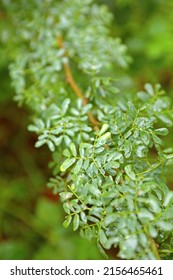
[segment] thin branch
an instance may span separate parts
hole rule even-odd
[[[74,79],[69,65],[68,62],[64,62],[64,69],[66,76],[66,80],[67,82],[73,90],[74,92],[77,96],[78,97],[82,99],[82,104],[85,105],[89,102],[88,101],[84,96],[82,92],[76,83]],[[99,124],[97,120],[95,118],[91,112],[88,112],[87,114],[90,122],[93,126],[95,130],[97,130],[99,129],[98,124]],[[59,47],[65,51],[64,42],[63,41],[62,37],[58,36],[57,39],[57,43]],[[66,56],[66,52],[64,54],[64,56]]]
[[[147,236],[150,243],[151,248],[153,253],[157,260],[160,260],[160,256],[158,251],[158,247],[157,244],[154,239],[150,236],[146,227],[144,227],[144,231]]]
[[[157,260],[160,260],[161,259],[158,251],[158,246],[154,239],[150,237],[150,240],[151,244],[150,242],[152,250]]]

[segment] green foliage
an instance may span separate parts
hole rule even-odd
[[[149,83],[145,84],[144,89],[136,94],[123,94],[117,82],[117,73],[123,73],[122,68],[126,66],[129,59],[126,53],[126,46],[122,45],[120,39],[111,37],[112,16],[106,7],[94,4],[92,0],[79,1],[75,0],[59,2],[52,0],[48,1],[29,1],[26,7],[19,12],[17,19],[12,17],[19,4],[8,2],[7,11],[11,15],[12,21],[17,26],[13,48],[14,61],[10,66],[10,72],[16,93],[16,100],[19,104],[26,103],[33,111],[33,124],[29,125],[29,130],[36,132],[38,140],[34,146],[39,147],[46,144],[53,154],[53,159],[50,165],[54,168],[54,176],[47,185],[60,194],[66,216],[63,224],[66,229],[71,223],[74,231],[79,229],[81,235],[89,240],[94,239],[102,253],[104,249],[119,248],[118,257],[125,259],[149,259],[168,258],[172,256],[173,222],[173,196],[166,183],[165,175],[167,166],[172,163],[173,153],[164,147],[163,136],[167,135],[173,123],[172,102],[159,85],[153,86]],[[19,1],[22,8],[25,1]],[[75,94],[82,98],[76,100]],[[94,123],[93,118],[97,120],[98,124]]]

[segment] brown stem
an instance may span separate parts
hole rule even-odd
[[[160,255],[159,254],[157,245],[154,239],[150,236],[146,227],[144,227],[144,231],[146,234],[149,240],[152,251],[157,260],[160,260]]]
[[[78,97],[82,99],[82,104],[85,105],[89,102],[88,101],[84,96],[82,92],[76,83],[74,79],[69,65],[68,62],[64,62],[64,69],[66,76],[66,80],[67,82],[73,90],[74,92],[77,96]],[[95,130],[97,130],[99,129],[98,124],[99,124],[97,120],[95,118],[91,112],[88,112],[87,114],[90,122],[93,126]],[[58,36],[57,39],[57,43],[59,47],[60,48],[64,50],[65,50],[64,43],[62,37]],[[66,51],[64,55],[65,57],[66,53]]]
[[[160,260],[160,256],[158,250],[157,244],[153,238],[151,238],[151,246],[153,251],[155,255],[157,260]]]

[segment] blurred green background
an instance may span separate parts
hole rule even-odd
[[[102,259],[95,245],[86,240],[82,239],[78,234],[71,229],[65,230],[62,225],[64,217],[62,206],[57,196],[53,195],[51,191],[45,186],[51,175],[51,171],[48,167],[48,162],[52,159],[49,151],[44,147],[40,149],[35,149],[34,144],[36,139],[35,135],[28,132],[26,128],[29,123],[29,113],[26,108],[18,108],[16,104],[13,100],[14,92],[11,86],[8,71],[9,58],[8,49],[4,43],[4,31],[8,24],[8,18],[6,18],[3,8],[0,3],[0,122],[0,259]],[[130,0],[98,0],[95,2],[108,5],[114,16],[114,20],[111,31],[116,36],[120,36],[129,49],[129,53],[133,59],[129,69],[127,69],[126,74],[130,79],[130,83],[133,88],[137,90],[142,88],[145,82],[160,83],[170,96],[173,97],[173,16],[173,0],[152,0],[148,1],[142,0],[138,1]],[[173,135],[172,132],[167,140],[168,145],[173,144]],[[168,175],[169,185],[172,189],[173,184],[171,172]],[[114,258],[115,252],[108,252],[110,258]]]

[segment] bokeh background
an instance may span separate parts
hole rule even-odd
[[[35,150],[34,145],[36,139],[35,135],[27,131],[27,126],[30,120],[30,114],[26,108],[19,108],[13,100],[14,94],[9,75],[8,70],[9,61],[8,50],[2,39],[5,29],[8,25],[8,19],[0,1],[0,259],[102,259],[95,245],[95,244],[83,239],[75,232],[71,229],[65,230],[62,225],[64,217],[62,206],[57,195],[53,195],[46,185],[51,175],[51,169],[47,166],[51,159],[51,155],[46,146]],[[173,97],[173,0],[152,0],[148,1],[144,0],[137,1],[133,0],[98,0],[94,2],[101,4],[106,4],[114,15],[114,23],[111,30],[114,35],[121,37],[123,42],[128,46],[130,56],[132,57],[132,61],[125,74],[128,78],[126,80],[133,89],[140,90],[146,82],[156,83],[160,83],[166,91],[169,96]],[[173,185],[171,170],[168,174],[168,184],[171,189]],[[172,145],[173,141],[173,135],[172,131],[167,139],[167,145]],[[108,252],[110,258],[114,258],[115,252]]]

